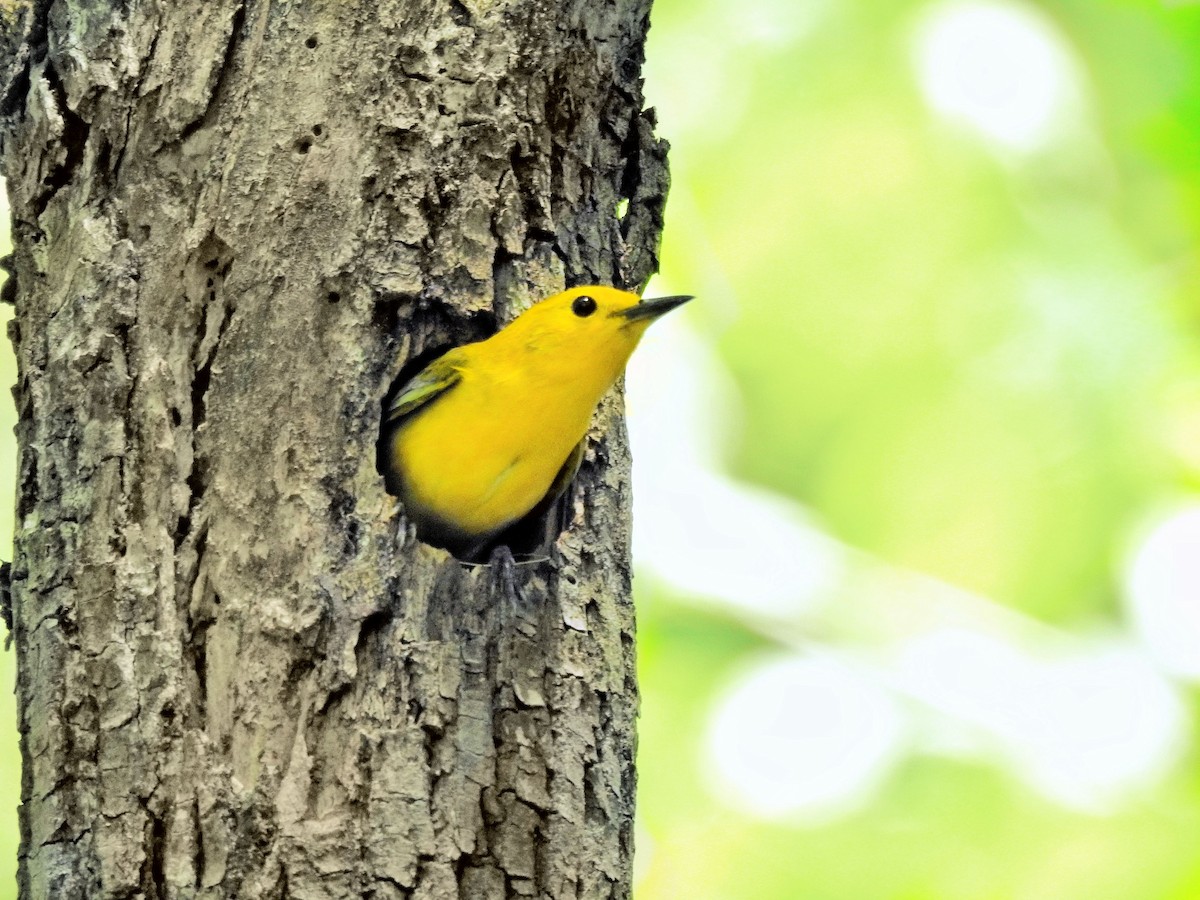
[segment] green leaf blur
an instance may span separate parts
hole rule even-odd
[[[1142,530],[1165,507],[1196,501],[1200,480],[1200,265],[1200,9],[1193,3],[1124,1],[844,3],[827,0],[655,0],[646,85],[673,151],[662,279],[699,297],[686,314],[732,375],[742,399],[741,420],[726,428],[728,473],[804,505],[832,536],[884,566],[928,575],[1081,641],[1129,630],[1122,572]],[[759,816],[729,797],[710,758],[712,716],[739,672],[772,654],[827,649],[872,656],[867,626],[832,608],[776,640],[752,618],[644,577],[639,583],[641,677],[639,900],[878,900],[998,900],[1008,898],[1147,900],[1200,898],[1200,801],[1195,748],[1187,743],[1143,785],[1092,811],[1056,802],[1029,788],[1017,763],[908,749],[867,796],[835,814]],[[922,34],[962,10],[1010,12],[1048,39],[1066,68],[1064,93],[1042,136],[1005,139],[939,108],[922,78]],[[1195,723],[1195,688],[1179,682],[1191,732]]]

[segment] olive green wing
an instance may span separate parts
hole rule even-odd
[[[376,446],[376,468],[384,477],[386,488],[393,496],[402,496],[404,490],[402,473],[396,456],[395,439],[404,420],[444,395],[460,381],[463,358],[457,350],[453,350],[435,360],[402,386],[389,402],[384,416],[380,439]]]
[[[400,421],[428,404],[457,384],[461,379],[462,355],[456,350],[452,350],[432,362],[409,381],[399,390],[391,401],[384,418],[385,427],[398,425]]]

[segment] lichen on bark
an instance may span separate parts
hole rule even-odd
[[[642,104],[640,69],[650,1],[415,0],[291,3],[250,0],[102,3],[55,0],[0,8],[3,163],[13,215],[20,467],[12,586],[23,770],[20,883],[23,897],[627,897],[630,891],[634,786],[634,618],[630,595],[628,454],[617,395],[603,403],[577,486],[572,520],[549,560],[499,577],[416,542],[374,467],[381,398],[406,361],[426,348],[482,336],[565,283],[642,284],[653,269],[666,189],[665,151]]]

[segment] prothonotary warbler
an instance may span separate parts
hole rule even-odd
[[[567,489],[582,460],[585,435],[597,404],[621,374],[648,324],[692,297],[674,296],[642,301],[635,294],[603,286],[574,287],[534,305],[489,339],[451,349],[398,389],[386,413],[380,463],[389,492],[399,497],[421,540],[449,549],[461,559],[472,559],[505,530],[536,510],[547,509]]]

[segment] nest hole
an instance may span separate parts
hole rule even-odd
[[[417,537],[424,542],[449,551],[461,561],[471,563],[487,562],[496,548],[506,545],[516,559],[543,557],[551,545],[570,523],[573,495],[573,484],[556,502],[538,505],[525,516],[490,538],[472,543],[440,533],[436,526],[417,523]],[[484,339],[496,332],[496,319],[491,313],[482,312],[460,317],[450,313],[428,331],[434,339],[406,361],[385,392],[381,406],[379,433],[376,449],[376,467],[388,493],[399,498],[402,492],[398,476],[390,471],[388,460],[392,440],[400,423],[388,423],[387,413],[394,400],[410,381],[429,365],[455,347]]]

